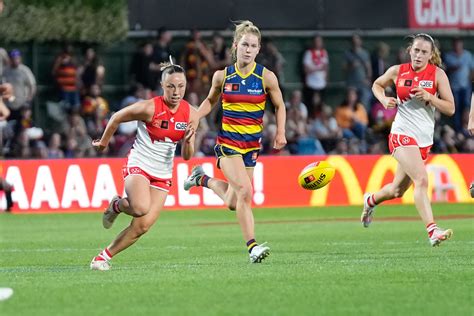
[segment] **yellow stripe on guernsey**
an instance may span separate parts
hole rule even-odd
[[[239,112],[248,112],[250,108],[252,111],[265,110],[265,103],[267,102],[255,103],[243,103],[245,102],[237,103],[225,103],[225,101],[222,105],[223,110],[227,110]]]
[[[259,132],[263,130],[261,125],[238,125],[222,124],[222,128],[224,131],[231,132],[236,132],[242,134],[254,134]]]

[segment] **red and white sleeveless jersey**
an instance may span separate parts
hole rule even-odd
[[[132,167],[137,166],[152,176],[163,179],[172,178],[173,162],[177,142],[183,139],[189,121],[190,113],[190,107],[189,103],[183,100],[180,103],[176,112],[172,113],[164,101],[162,96],[153,98],[155,107],[155,111],[151,122],[138,121],[137,136],[128,157],[127,167]]]
[[[415,98],[414,93],[412,89],[419,86],[431,94],[436,95],[437,91],[436,86],[436,73],[437,67],[432,64],[428,64],[424,71],[418,72],[414,71],[409,62],[405,64],[401,64],[399,70],[396,82],[396,88],[398,103],[398,108],[396,116],[391,128],[391,133],[405,135],[414,138],[417,142],[419,147],[425,147],[433,144],[433,139],[435,119],[435,107],[427,102],[420,101]]]

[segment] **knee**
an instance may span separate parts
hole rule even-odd
[[[134,227],[134,231],[136,234],[138,238],[147,232],[148,232],[152,225],[152,223],[144,222],[137,224]]]
[[[421,188],[426,189],[428,186],[428,177],[426,173],[425,174],[421,174],[414,178],[413,181],[415,188]]]
[[[136,201],[138,202],[132,202],[129,204],[131,209],[133,210],[133,216],[135,217],[139,217],[143,216],[147,214],[149,210],[149,206],[148,203],[145,203],[141,201]]]
[[[237,195],[237,199],[245,203],[251,203],[252,195],[252,187],[249,185],[241,185],[236,191]]]

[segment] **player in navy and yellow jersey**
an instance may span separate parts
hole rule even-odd
[[[215,151],[218,159],[218,166],[222,171],[228,182],[211,178],[204,173],[201,166],[196,166],[184,184],[184,188],[188,190],[194,186],[203,186],[213,190],[217,195],[221,197],[229,208],[236,211],[237,216],[249,253],[251,263],[261,262],[269,253],[269,248],[263,244],[258,245],[255,240],[253,212],[251,208],[253,168],[256,164],[261,144],[265,103],[268,95],[275,107],[277,131],[273,145],[275,149],[281,149],[286,145],[285,129],[286,112],[278,80],[274,73],[255,62],[261,43],[261,35],[259,30],[251,21],[244,21],[236,26],[232,48],[233,56],[235,63],[215,73],[212,80],[212,85],[208,96],[199,107],[196,123],[203,117],[209,114],[212,108],[222,96],[223,115],[221,129],[218,135]]]

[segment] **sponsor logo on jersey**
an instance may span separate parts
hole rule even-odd
[[[419,82],[419,86],[423,88],[433,88],[433,81],[426,80],[422,80]]]
[[[264,89],[247,89],[247,92],[250,94],[261,94],[263,90]]]
[[[187,123],[185,122],[176,122],[175,125],[175,130],[183,131],[186,130],[187,126]]]
[[[246,80],[245,79],[241,81],[242,85],[246,85]]]
[[[229,92],[236,92],[240,91],[240,84],[236,83],[226,83],[224,86],[224,91]]]
[[[413,83],[411,79],[403,79],[405,80],[400,80],[399,85],[401,87],[406,86],[404,87],[408,87],[412,86],[412,82]]]

